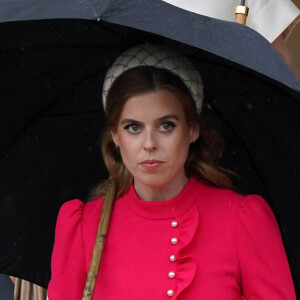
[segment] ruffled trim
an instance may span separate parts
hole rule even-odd
[[[191,284],[195,276],[196,270],[196,264],[195,260],[188,252],[187,246],[190,244],[194,237],[198,226],[199,220],[199,214],[197,208],[193,207],[184,215],[180,218],[179,231],[179,237],[180,243],[178,248],[175,254],[176,258],[177,269],[176,274],[176,287],[174,295],[171,299],[177,299],[182,292]]]

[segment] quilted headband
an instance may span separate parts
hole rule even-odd
[[[200,113],[202,109],[203,99],[203,84],[202,79],[198,71],[188,59],[179,53],[171,50],[164,46],[149,44],[143,44],[131,48],[119,56],[108,70],[105,77],[104,82],[102,95],[103,99],[103,106],[106,111],[106,98],[109,90],[116,78],[128,70],[136,67],[145,66],[149,66],[167,70],[176,75],[179,76],[190,92],[195,103],[198,112]]]

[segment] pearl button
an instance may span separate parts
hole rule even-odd
[[[174,278],[175,276],[175,272],[171,271],[171,273],[170,271],[168,275],[169,277],[170,278]]]
[[[174,228],[178,226],[178,222],[176,221],[172,221],[171,226]]]
[[[171,243],[175,245],[176,243],[177,245],[178,239],[174,237],[174,238],[171,239]]]
[[[175,260],[176,262],[176,258],[175,255],[171,255],[170,257],[170,261],[174,262]]]
[[[170,289],[170,290],[167,291],[167,295],[171,297],[172,296],[174,295],[174,291]]]

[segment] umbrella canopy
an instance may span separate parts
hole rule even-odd
[[[299,163],[298,150],[300,146],[299,124],[300,102],[300,85],[281,58],[265,39],[252,30],[243,26],[194,14],[157,0],[147,1],[138,0],[108,1],[78,1],[78,6],[72,1],[44,1],[38,6],[30,1],[10,1],[0,13],[0,36],[2,42],[0,48],[1,134],[0,155],[0,215],[1,229],[0,272],[24,278],[46,287],[50,276],[50,259],[53,242],[55,222],[58,210],[62,203],[73,198],[86,198],[91,186],[108,177],[100,153],[99,139],[104,123],[104,115],[101,104],[101,89],[106,70],[118,55],[131,46],[147,42],[165,44],[189,57],[198,68],[203,78],[205,89],[205,105],[211,112],[226,141],[227,146],[222,162],[224,166],[239,174],[235,179],[238,189],[245,193],[260,193],[269,202],[279,220],[296,285],[300,286],[300,261],[298,255],[300,245],[298,237],[299,223],[298,203],[299,195]],[[95,20],[80,20],[74,19],[48,20],[52,18],[75,18]]]

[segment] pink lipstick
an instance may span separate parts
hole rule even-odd
[[[146,161],[142,161],[140,164],[142,167],[150,171],[156,170],[161,165],[165,162],[157,160],[156,160],[144,160]]]

